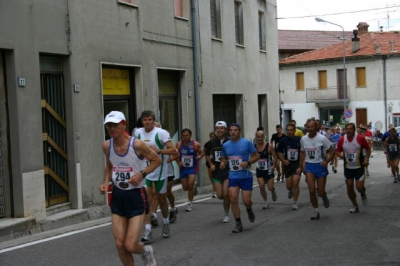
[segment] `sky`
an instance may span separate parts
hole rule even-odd
[[[316,17],[339,25],[343,27],[345,31],[351,31],[357,28],[358,22],[365,22],[369,24],[369,31],[380,31],[380,26],[383,26],[382,31],[400,31],[400,0],[277,0],[278,25],[278,29],[303,30],[314,30],[341,31],[341,27],[327,23],[323,23],[315,21]]]

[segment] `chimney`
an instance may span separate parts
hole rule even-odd
[[[365,32],[369,32],[368,31],[369,24],[368,24],[365,22],[361,22],[357,25],[358,31],[360,34]]]
[[[352,39],[352,51],[353,53],[357,52],[360,48],[360,40],[357,36],[358,34],[358,30],[353,30],[354,37]]]

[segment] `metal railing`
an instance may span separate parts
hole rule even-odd
[[[343,91],[341,96],[340,94],[339,87],[335,86],[336,87],[320,88],[313,87],[309,88],[306,88],[306,101],[310,103],[315,102],[343,102],[343,96],[344,92]],[[347,103],[350,100],[349,87],[347,87],[347,95],[346,99]]]

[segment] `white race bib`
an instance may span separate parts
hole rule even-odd
[[[112,171],[112,178],[114,185],[115,185],[120,188],[126,190],[128,190],[136,188],[135,186],[130,183],[128,183],[128,180],[134,175],[134,171],[133,167],[129,166],[113,166]]]
[[[222,151],[215,151],[214,156],[215,162],[221,162],[221,159],[220,161]]]
[[[193,156],[189,155],[182,155],[181,160],[183,164],[183,167],[192,167],[193,165]]]
[[[290,162],[291,161],[297,161],[298,159],[298,150],[296,149],[288,149],[287,152],[288,152],[288,156],[287,156]]]
[[[257,162],[256,168],[260,170],[268,170],[268,160],[264,158],[265,159],[261,158],[263,159],[259,159]]]
[[[238,171],[243,170],[242,166],[240,165],[242,162],[242,157],[240,156],[229,156],[228,158],[230,170],[233,171]]]

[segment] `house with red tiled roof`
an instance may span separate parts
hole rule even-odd
[[[278,40],[279,58],[281,59],[309,51],[332,45],[336,43],[340,43],[343,36],[343,31],[332,31],[310,30],[278,30]],[[353,33],[350,31],[345,31],[345,38],[348,39],[352,37]]]
[[[286,124],[290,119],[295,119],[300,126],[310,117],[318,118],[325,124],[329,126],[347,122],[361,123],[365,124],[371,121],[378,127],[386,128],[390,122],[400,126],[400,32],[369,32],[364,30],[360,34],[356,29],[352,38],[347,38],[342,42],[330,45],[286,58],[280,60],[280,97],[282,112],[282,123]],[[342,69],[346,69],[345,74]]]

